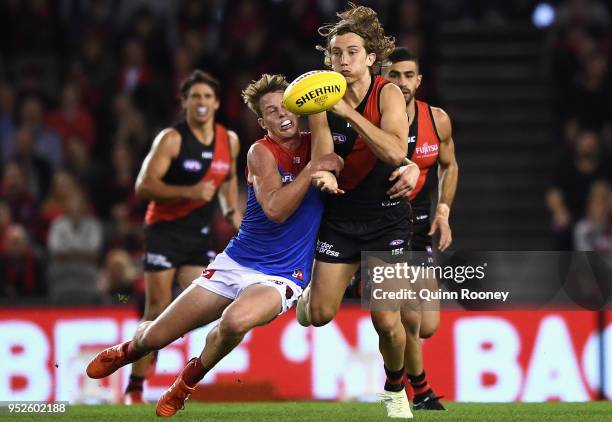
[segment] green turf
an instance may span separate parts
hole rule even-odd
[[[180,412],[173,418],[178,421],[237,421],[241,422],[256,421],[375,421],[392,420],[386,418],[383,404],[310,402],[250,403],[221,403],[207,404],[190,402],[184,411]],[[512,420],[529,421],[612,421],[612,402],[593,402],[589,403],[548,403],[526,404],[520,403],[498,404],[483,404],[479,403],[469,404],[447,404],[448,412],[415,412],[415,420],[424,421],[504,421]],[[138,421],[155,417],[154,405],[128,407],[106,405],[108,406],[71,406],[66,416],[53,416],[54,421],[60,418],[101,422],[109,420],[124,421]],[[51,418],[37,416],[29,417],[22,417],[18,420],[42,421]]]

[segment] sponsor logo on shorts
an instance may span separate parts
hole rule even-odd
[[[295,269],[293,272],[292,276],[297,279],[301,281],[303,281],[303,270],[299,269]]]
[[[381,202],[381,206],[384,207],[390,207],[398,205],[401,201],[395,201],[388,200]]]
[[[322,254],[329,256],[335,257],[339,257],[339,252],[333,250],[334,245],[326,242],[317,241],[317,251]]]
[[[183,161],[183,167],[186,171],[195,172],[200,171],[203,167],[200,161],[191,159],[188,159]]]
[[[396,246],[400,245],[404,243],[404,240],[400,239],[397,239],[392,241],[388,244],[391,246]]]
[[[430,216],[427,214],[421,214],[423,215],[418,215],[416,216],[416,220],[419,221],[427,219]]]
[[[172,266],[171,262],[169,262],[166,256],[160,254],[148,253],[146,255],[146,260],[147,264],[154,266],[167,268],[171,268]]]
[[[333,132],[335,133],[332,133],[333,142],[336,144],[342,144],[346,142],[347,141],[347,137],[343,134]]]
[[[205,159],[212,159],[213,157],[213,152],[211,151],[206,151],[202,152],[202,158]]]
[[[427,245],[425,248],[426,251],[428,255],[428,259],[427,259],[429,264],[434,264],[433,253],[431,245]]]
[[[204,278],[211,279],[214,274],[217,271],[213,269],[207,270],[209,269],[207,269],[203,271],[202,276]]]

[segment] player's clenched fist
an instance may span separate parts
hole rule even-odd
[[[201,181],[192,187],[191,195],[192,199],[197,200],[203,200],[209,202],[213,198],[216,191],[216,187],[213,181]]]

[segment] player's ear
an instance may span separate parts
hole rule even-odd
[[[257,119],[258,124],[259,124],[262,129],[267,130],[266,126],[265,125],[264,119],[260,117],[260,118]]]
[[[373,65],[375,63],[376,59],[376,54],[374,53],[368,53],[366,57],[366,64],[368,67]]]
[[[422,74],[418,74],[417,77],[417,82],[416,87],[417,89],[420,85],[422,81]]]
[[[216,112],[220,107],[220,100],[217,98],[214,103],[213,108]]]

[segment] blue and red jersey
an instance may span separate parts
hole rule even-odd
[[[247,208],[238,233],[230,241],[225,251],[233,260],[246,267],[254,269],[268,275],[284,277],[293,281],[303,289],[310,280],[316,241],[324,206],[319,190],[313,187],[309,188],[300,205],[288,219],[282,223],[275,223],[266,216],[256,197],[253,186],[249,182],[248,189]],[[301,133],[301,144],[294,150],[290,150],[278,144],[267,136],[256,142],[270,150],[275,158],[279,174],[283,185],[291,183],[304,168],[310,159],[310,133]]]

